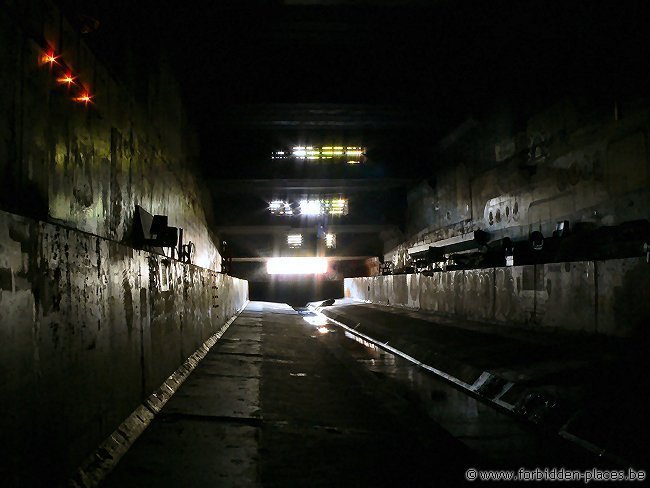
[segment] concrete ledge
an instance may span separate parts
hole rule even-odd
[[[441,272],[428,276],[418,274],[352,278],[345,278],[343,296],[369,303],[439,313],[447,316],[512,326],[539,329],[554,329],[626,337],[645,336],[650,335],[645,324],[650,323],[650,304],[641,294],[650,287],[650,267],[643,257],[602,261],[573,262]]]
[[[98,486],[101,482],[113,469],[124,455],[162,409],[167,402],[177,391],[189,375],[217,342],[248,304],[247,300],[240,310],[217,332],[212,336],[193,354],[155,391],[127,417],[117,429],[101,443],[98,447],[83,463],[69,482],[69,486],[80,487],[91,487]]]
[[[0,473],[9,485],[40,485],[47,482],[67,480],[87,455],[119,425],[191,355],[206,343],[241,307],[248,297],[247,282],[207,269],[179,262],[80,231],[0,211],[0,341],[5,345],[0,352],[3,391],[0,397],[0,428],[5,442],[0,447]],[[38,471],[33,469],[33,459],[41,460]]]

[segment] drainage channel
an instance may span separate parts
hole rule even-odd
[[[415,404],[440,426],[475,452],[488,466],[529,467],[561,467],[584,468],[602,465],[604,460],[553,433],[544,431],[518,419],[505,409],[483,400],[459,380],[420,362],[413,358],[384,344],[378,343],[371,338],[358,333],[349,327],[310,309],[295,308],[303,317],[306,327],[313,327],[315,336],[324,341],[335,341],[342,345],[353,358],[376,376],[390,383],[391,388]]]

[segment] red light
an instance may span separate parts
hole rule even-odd
[[[52,65],[59,62],[57,60],[60,56],[55,55],[54,51],[49,51],[46,53],[44,53],[41,59],[43,64],[50,63],[48,64]]]
[[[62,84],[66,84],[69,86],[74,83],[75,78],[71,73],[67,73],[67,74],[57,79],[58,82]]]
[[[84,92],[79,96],[72,99],[80,103],[84,103],[84,106],[93,101],[92,100],[93,96],[91,96],[88,92]]]

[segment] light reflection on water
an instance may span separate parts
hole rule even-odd
[[[404,359],[381,349],[375,344],[368,341],[336,326],[331,326],[329,336],[334,336],[340,343],[360,364],[390,381],[396,382],[396,388],[409,393],[434,421],[485,459],[491,459],[496,462],[522,466],[538,460],[540,449],[548,450],[548,446],[536,435],[525,429],[514,419],[481,402]]]

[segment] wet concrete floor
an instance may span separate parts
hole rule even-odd
[[[251,302],[108,477],[105,486],[452,486],[463,483],[465,470],[470,467],[566,466],[575,453],[528,430],[516,422],[405,361],[372,346],[307,312],[301,314],[286,305],[262,302]]]

